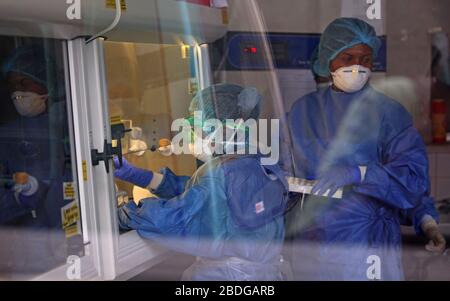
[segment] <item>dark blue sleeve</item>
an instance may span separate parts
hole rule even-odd
[[[19,204],[14,195],[13,191],[2,188],[0,188],[0,224],[2,225],[14,221],[14,220],[27,214],[29,214],[29,210]]]
[[[400,220],[402,225],[414,226],[415,232],[419,235],[423,236],[424,234],[421,227],[422,222],[424,217],[428,215],[432,218],[438,223],[439,221],[439,216],[437,211],[435,205],[434,199],[430,197],[423,197],[420,202],[419,205],[414,208],[402,211]]]
[[[173,250],[198,256],[216,257],[220,256],[224,241],[224,236],[227,228],[225,222],[228,215],[223,173],[219,168],[200,175],[195,174],[195,185],[191,186],[188,184],[184,192],[172,198],[149,198],[141,200],[139,204],[130,203],[120,208],[118,214],[120,228],[127,230],[136,230],[141,237],[148,239]]]
[[[206,255],[210,257],[215,257],[215,252],[210,249],[217,245],[210,242],[206,246],[202,246],[202,231],[205,231],[202,221],[207,213],[207,203],[209,194],[205,186],[201,185],[197,185],[190,188],[180,195],[170,199],[149,198],[140,201],[139,205],[131,203],[121,207],[118,212],[119,222],[119,228],[127,230],[136,230],[141,237],[152,240],[160,245],[176,251],[199,256]]]
[[[178,176],[173,173],[169,168],[165,168],[161,170],[163,175],[163,179],[159,186],[155,189],[150,190],[152,193],[159,197],[169,199],[177,196],[181,194],[185,191],[186,184],[190,177],[186,176]]]
[[[133,201],[119,208],[119,218],[121,229],[133,229],[156,233],[167,233],[178,234],[184,231],[188,225],[203,206],[205,199],[206,192],[202,186],[196,186],[191,188],[181,195],[170,199],[154,198],[149,198],[141,200],[138,206]]]
[[[32,209],[28,208],[25,204],[22,204],[18,201],[17,201],[13,191],[9,189],[0,188],[0,224],[3,224],[11,222],[28,214],[31,214]],[[62,193],[61,184],[55,186],[55,193],[49,193],[49,186],[43,182],[39,180],[39,187],[35,194],[33,194],[32,202],[36,211],[43,207],[43,202],[49,197],[60,196],[56,193],[61,193],[60,197],[62,200]],[[61,221],[60,214],[60,206],[53,206],[58,203],[53,202],[50,205],[55,213],[52,217],[50,214],[51,213],[47,208],[46,215],[47,220],[46,223],[51,225],[49,218],[51,217],[60,225]]]
[[[381,133],[381,141],[379,141],[379,151],[381,155],[381,162],[373,162],[368,165],[364,180],[361,184],[354,186],[356,192],[373,197],[390,206],[401,209],[411,209],[419,205],[422,196],[426,194],[429,189],[428,164],[428,159],[425,146],[419,133],[413,126],[409,115],[403,108],[399,108],[398,106],[386,108],[389,111],[382,123]]]

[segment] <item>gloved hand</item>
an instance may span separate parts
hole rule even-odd
[[[119,161],[117,157],[114,157],[113,162],[114,160],[114,165],[115,169],[114,173],[115,177],[121,180],[129,182],[135,185],[140,187],[145,188],[149,185],[153,177],[153,172],[136,167],[131,164],[124,158],[122,160],[122,167],[119,166]]]
[[[39,183],[36,178],[32,176],[25,173],[17,173],[13,176],[16,183],[13,189],[16,195],[17,199],[21,205],[28,209],[36,209],[38,204],[39,200],[37,193],[39,187]]]
[[[15,184],[13,188],[15,192],[20,193],[21,193],[28,196],[32,195],[36,193],[39,187],[39,183],[36,178],[24,172],[18,172],[13,175],[13,176]]]
[[[333,196],[337,191],[339,189],[345,186],[360,183],[362,178],[360,168],[357,166],[336,166],[331,168],[325,173],[320,176],[318,181],[311,190],[312,194],[323,195],[330,189],[329,197]]]
[[[428,220],[427,220],[421,225],[422,229],[426,236],[430,241],[429,242],[425,247],[427,251],[435,253],[442,253],[445,251],[446,247],[446,241],[443,235],[440,233],[439,228],[437,224],[434,219],[430,219]]]

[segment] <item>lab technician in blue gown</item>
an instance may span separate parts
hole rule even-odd
[[[400,226],[402,213],[422,205],[423,199],[429,192],[428,163],[425,146],[412,121],[410,114],[396,101],[374,90],[369,83],[374,60],[378,53],[381,43],[373,27],[361,20],[353,18],[339,18],[332,22],[323,33],[319,46],[318,57],[314,67],[319,76],[331,78],[332,85],[303,97],[295,103],[288,114],[286,122],[289,129],[292,146],[289,159],[283,161],[283,166],[297,177],[317,181],[310,193],[306,198],[296,237],[292,258],[295,278],[300,279],[325,280],[403,280],[401,257],[401,241]],[[342,198],[329,197],[339,189],[343,190]]]
[[[444,252],[446,247],[446,241],[440,230],[438,225],[439,221],[439,215],[436,209],[435,202],[433,198],[429,196],[425,196],[417,207],[400,212],[402,219],[402,225],[413,226],[417,235],[426,237],[429,241],[425,247],[429,252],[438,253]],[[311,56],[311,71],[314,77],[315,83],[316,81],[317,90],[329,88],[331,81],[329,78],[320,76],[316,70],[319,66],[317,62],[319,58],[318,56],[319,48],[317,47],[313,52]]]
[[[195,263],[184,272],[183,280],[282,280],[281,251],[284,235],[283,215],[287,199],[287,184],[282,171],[278,165],[262,166],[259,154],[231,155],[229,151],[240,143],[246,145],[246,150],[253,140],[224,139],[223,145],[226,154],[204,152],[195,156],[203,162],[191,177],[177,176],[168,167],[157,173],[135,167],[125,161],[122,168],[116,158],[115,163],[115,177],[150,190],[156,197],[141,200],[137,206],[133,201],[119,208],[119,220],[121,229],[134,229],[143,237],[154,241],[173,250],[197,256]],[[217,119],[224,124],[227,119],[246,121],[250,119],[258,120],[261,97],[254,88],[245,88],[229,84],[217,84],[203,90],[192,100],[189,110],[192,118],[196,112],[201,112],[204,120],[198,120],[197,125],[212,119]],[[237,127],[232,129],[234,137],[246,129]],[[202,136],[207,140],[214,134],[207,131],[207,135]]]

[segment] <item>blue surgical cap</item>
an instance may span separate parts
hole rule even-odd
[[[14,72],[28,77],[47,88],[48,88],[47,81],[47,70],[48,66],[47,61],[48,61],[43,48],[37,45],[32,46],[20,47],[7,59],[2,68],[2,72],[5,77],[11,72]]]
[[[250,119],[258,119],[260,112],[261,96],[255,88],[244,88],[240,86],[232,84],[216,84],[202,90],[192,100],[188,111],[192,114],[196,111],[201,111],[203,115],[204,120],[209,119],[218,119],[224,122],[228,119],[232,119],[235,120],[241,118],[245,120]]]
[[[359,19],[353,18],[338,18],[328,25],[321,38],[319,46],[319,59],[316,63],[315,69],[320,76],[327,77],[330,75],[329,63],[339,55],[343,51],[359,44],[364,44],[372,48],[374,59],[375,59],[381,46],[381,41],[376,35],[375,29],[367,23]]]
[[[317,66],[319,65],[315,62],[317,62],[319,57],[318,58],[319,52],[319,47],[317,46],[312,53],[310,59],[310,64],[311,71],[315,77],[318,76]]]

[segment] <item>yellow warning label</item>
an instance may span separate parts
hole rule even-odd
[[[61,209],[62,217],[62,225],[63,229],[65,229],[73,224],[76,224],[80,219],[80,215],[78,205],[76,201],[72,202]]]
[[[115,0],[106,0],[106,6],[107,8],[116,9]],[[126,10],[127,8],[127,6],[125,0],[121,0],[121,6],[122,10]]]
[[[81,231],[78,223],[75,224],[70,226],[66,228],[65,229],[65,234],[66,238],[69,238],[74,236],[77,235],[81,234]]]
[[[188,59],[190,56],[190,45],[182,45],[181,48],[181,53],[182,59]]]
[[[87,171],[87,163],[84,159],[82,162],[82,169],[83,177],[83,181],[87,181],[88,180]]]
[[[228,8],[222,8],[221,11],[222,18],[222,22],[224,25],[228,25],[229,23],[229,21]]]
[[[64,200],[71,200],[75,199],[75,188],[73,182],[64,182],[63,185],[63,192]]]
[[[110,120],[111,125],[119,124],[123,122],[122,121],[121,116],[112,116],[111,115]]]

